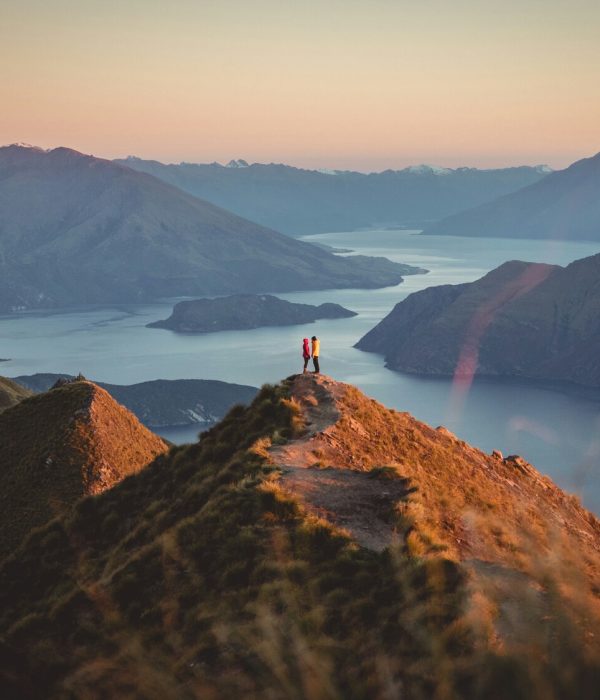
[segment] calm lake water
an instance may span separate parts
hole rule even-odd
[[[383,256],[430,269],[430,274],[408,277],[402,285],[378,290],[336,290],[320,292],[298,292],[281,296],[290,300],[309,303],[337,302],[359,313],[357,317],[299,326],[193,336],[144,327],[148,323],[168,316],[173,304],[131,305],[64,313],[30,313],[0,318],[0,356],[14,359],[0,364],[0,373],[6,376],[44,372],[84,373],[87,377],[106,382],[126,384],[158,378],[208,378],[253,385],[276,381],[301,370],[300,345],[302,337],[317,334],[322,342],[321,370],[335,378],[353,384],[390,407],[407,411],[434,426],[443,424],[463,439],[485,450],[500,449],[506,454],[519,453],[570,491],[578,492],[587,506],[600,513],[600,393],[554,390],[536,385],[501,381],[476,381],[461,405],[451,400],[451,380],[415,378],[385,369],[382,357],[353,349],[353,344],[411,292],[433,285],[473,281],[506,260],[515,259],[563,264],[600,252],[598,244],[422,236],[406,231],[369,231],[317,235],[304,239],[350,249],[358,253]],[[196,428],[161,431],[177,443],[195,440]]]

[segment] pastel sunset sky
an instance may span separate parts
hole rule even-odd
[[[377,170],[424,162],[447,166],[470,165],[483,167],[545,163],[557,168],[600,150],[600,1],[594,0],[233,0],[2,0],[0,7],[0,144],[21,141],[47,147],[66,145],[98,156],[118,157],[130,154],[167,161],[226,161],[233,157],[262,162],[286,162],[300,166]]]

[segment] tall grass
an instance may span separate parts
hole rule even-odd
[[[474,623],[468,570],[439,552],[425,556],[408,546],[413,523],[401,507],[397,512],[398,543],[381,553],[363,549],[329,523],[308,514],[300,503],[278,486],[278,472],[269,462],[266,450],[270,443],[296,436],[304,430],[301,416],[285,385],[264,387],[249,408],[236,407],[195,445],[173,448],[140,474],[127,479],[106,494],[81,500],[73,512],[36,531],[0,569],[0,667],[5,697],[149,698],[396,699],[590,697],[597,668],[581,654],[576,628],[562,628],[552,652],[532,649],[496,649]],[[566,674],[551,675],[561,657]],[[381,469],[373,478],[390,478],[389,470]]]

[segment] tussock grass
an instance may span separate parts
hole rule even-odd
[[[0,568],[0,667],[4,696],[34,697],[249,698],[396,698],[449,700],[453,698],[543,698],[593,697],[596,670],[586,657],[572,653],[573,638],[561,632],[564,673],[557,671],[555,688],[546,680],[545,671],[560,658],[494,649],[470,617],[496,614],[489,595],[470,608],[468,569],[439,552],[410,550],[404,539],[381,553],[363,549],[325,520],[307,514],[302,505],[281,488],[266,451],[272,441],[304,431],[302,417],[285,384],[263,388],[250,408],[237,407],[195,445],[173,448],[139,473],[102,495],[82,499],[73,511],[40,529]],[[411,510],[397,515],[409,534],[415,523]],[[385,468],[372,476],[385,479],[392,474]],[[433,530],[429,549],[440,544]]]
[[[194,697],[205,694],[217,697],[374,697],[382,694],[387,684],[398,684],[413,697],[434,697],[441,682],[432,647],[454,656],[469,650],[468,637],[453,631],[461,613],[461,573],[449,562],[444,584],[429,563],[363,550],[325,521],[306,515],[300,505],[281,490],[264,453],[274,434],[291,436],[304,429],[297,408],[284,386],[263,388],[250,409],[235,408],[220,424],[203,435],[197,445],[175,448],[140,473],[99,496],[82,499],[70,514],[33,533],[23,547],[0,568],[0,631],[14,661],[1,666],[6,688],[53,697],[71,693],[78,696]]]
[[[31,396],[33,392],[17,383],[7,378],[0,376],[0,413],[15,405],[22,400]]]
[[[132,414],[113,400],[105,391],[86,381],[78,381],[39,395],[28,397],[0,415],[0,559],[15,549],[32,527],[40,526],[61,513],[66,513],[79,498],[86,494],[97,493],[113,485],[125,476],[137,472],[167,447],[164,441],[144,427]]]

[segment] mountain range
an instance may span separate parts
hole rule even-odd
[[[164,297],[350,287],[369,288],[399,284],[403,275],[415,272],[411,267],[393,263],[386,259],[361,256],[341,257],[257,225],[190,195],[151,176],[112,162],[60,147],[50,151],[16,145],[0,149],[0,312],[34,308],[143,301]]]
[[[427,227],[424,233],[436,235],[498,237],[543,238],[563,240],[585,240],[600,241],[600,152],[592,157],[580,160],[565,169],[551,173],[539,181],[519,190],[474,208],[448,217]]]
[[[167,444],[140,424],[136,418],[101,388],[87,381],[78,381],[39,395],[27,397],[14,406],[0,414],[0,559],[16,548],[30,530],[65,512],[82,496],[101,493],[127,476],[134,474],[160,454],[166,452]]]
[[[128,409],[145,425],[151,428],[169,427],[198,424],[205,427],[219,421],[234,405],[250,402],[259,390],[255,387],[230,383],[214,380],[202,380],[190,379],[168,380],[157,379],[130,385],[119,385],[97,382],[97,386],[103,388],[117,401]],[[14,377],[11,383],[15,392],[20,390],[23,399],[32,392],[45,392],[62,379],[72,380],[74,375],[47,373],[32,374]],[[0,377],[0,407],[2,402],[2,382],[11,382]]]
[[[322,376],[304,375],[262,389],[250,407],[238,407],[193,445],[174,448],[105,492],[79,500],[72,509],[32,532],[0,565],[0,691],[5,698],[114,697],[195,698],[199,697],[432,698],[550,698],[596,698],[600,661],[598,590],[600,586],[600,521],[520,457],[484,454],[441,428],[434,429],[405,414],[389,410],[353,388]],[[100,401],[109,395],[83,381],[26,400],[2,415],[16,417],[50,399],[53,421],[68,420],[75,391],[92,392]],[[40,493],[51,486],[39,461],[17,506],[28,509],[34,488]],[[111,439],[135,443],[119,422],[110,431]]]
[[[551,382],[564,381],[591,387],[600,387],[600,254],[576,261],[565,267],[518,261],[507,262],[475,282],[463,284],[432,287],[412,294],[395,306],[391,313],[357,343],[359,349],[383,354],[389,367],[411,373],[451,376],[471,375],[518,377],[546,380]]]
[[[297,235],[403,225],[421,229],[423,224],[484,203],[538,181],[551,171],[545,166],[481,170],[470,168],[450,169],[424,165],[375,173],[333,170],[323,171],[302,169],[280,164],[247,163],[242,160],[232,161],[229,165],[184,163],[170,164],[130,157],[117,162],[136,170],[150,174],[183,190],[263,225],[291,235]]]
[[[163,328],[185,333],[206,333],[227,330],[243,330],[261,327],[294,325],[311,323],[319,319],[332,319],[356,316],[356,313],[334,303],[324,303],[318,306],[306,304],[293,303],[270,295],[233,295],[211,299],[202,299],[178,302],[169,318],[147,324],[148,328]]]

